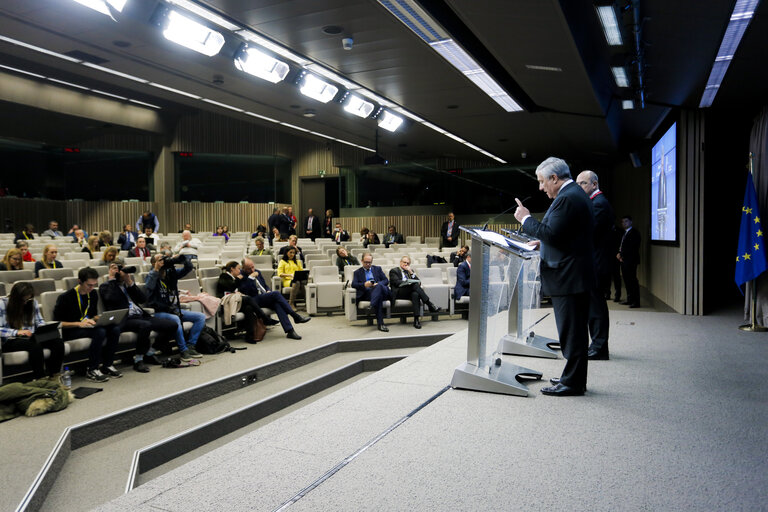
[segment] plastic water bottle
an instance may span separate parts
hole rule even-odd
[[[65,367],[63,372],[62,375],[61,382],[63,387],[67,389],[71,389],[72,381],[72,376],[71,378],[72,373],[69,369],[69,367]]]

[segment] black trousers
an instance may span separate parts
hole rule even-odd
[[[112,325],[105,327],[101,327],[79,328],[81,327],[61,329],[65,340],[81,338],[91,338],[91,342],[89,352],[88,370],[99,369],[100,363],[104,366],[111,366],[114,361],[114,356],[121,331],[119,325]]]
[[[609,321],[609,313],[603,288],[599,287],[592,291],[590,295],[589,316],[589,333],[592,342],[588,350],[597,352],[608,355]],[[610,274],[599,276],[599,283],[610,282]]]
[[[29,355],[29,363],[32,369],[34,379],[38,379],[46,376],[45,368],[47,371],[47,375],[53,375],[61,371],[61,367],[64,357],[65,350],[63,341],[59,338],[38,343],[34,335],[27,337],[21,337],[9,338],[2,342],[2,348],[3,352],[13,352],[26,351]],[[45,360],[43,350],[45,348],[50,349],[50,355],[47,361]]]
[[[577,294],[551,297],[555,314],[555,319],[560,341],[562,354],[567,361],[559,381],[565,385],[580,390],[586,389],[588,361],[588,322],[590,298],[590,294],[585,292]]]
[[[259,306],[257,302],[253,297],[244,294],[242,295],[241,310],[245,316],[244,325],[246,332],[246,337],[245,339],[249,341],[254,339],[254,330],[255,320],[259,318],[266,321],[268,317]]]
[[[637,277],[637,264],[625,262],[621,264],[621,269],[627,294],[627,303],[634,305],[640,305],[639,292],[639,283]]]
[[[127,317],[122,326],[121,331],[134,332],[139,336],[136,345],[136,355],[144,355],[149,351],[150,345],[150,334],[153,330],[157,332],[156,347],[168,347],[171,339],[173,339],[177,330],[177,326],[175,322],[167,319],[148,316]],[[167,351],[161,348],[165,354]]]
[[[394,299],[404,299],[411,300],[414,318],[419,318],[421,309],[420,302],[427,304],[431,301],[423,289],[420,284],[413,283],[393,290]]]

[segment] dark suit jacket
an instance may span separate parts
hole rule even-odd
[[[254,281],[246,276],[246,277],[239,281],[238,285],[238,289],[244,294],[254,297],[260,294],[258,287]],[[264,279],[260,271],[256,277],[256,278],[262,286],[267,292],[271,291],[270,287],[269,287]]]
[[[129,251],[129,257],[140,257],[138,253],[138,248],[134,248],[130,250]],[[154,252],[154,248],[155,247],[150,244],[145,247],[145,248],[150,254],[150,255]]]
[[[138,238],[138,233],[132,231],[130,232],[133,236],[134,243],[129,242],[125,232],[121,233],[118,238],[117,244],[120,246],[121,250],[130,250],[134,246],[135,242]]]
[[[275,221],[275,225],[278,229],[281,234],[289,234],[291,230],[292,226],[292,221],[288,216],[284,214],[280,214]]]
[[[279,214],[276,213],[269,216],[268,221],[268,234],[271,240],[272,236],[272,231],[274,227],[279,227],[277,223],[278,217],[279,219]]]
[[[239,280],[231,276],[229,273],[223,272],[219,277],[216,288],[216,293],[217,297],[223,297],[227,293],[233,293],[238,290],[239,284]]]
[[[591,202],[588,196],[574,181],[560,189],[558,195],[550,206],[541,222],[532,217],[528,218],[522,227],[524,233],[539,239],[541,243],[541,269],[542,291],[545,295],[558,296],[590,292],[595,285],[595,275],[593,257],[594,216]]]
[[[398,266],[391,269],[389,273],[389,283],[392,290],[395,295],[403,282],[403,270]],[[414,275],[413,279],[420,279]]]
[[[304,220],[304,227],[300,237],[308,237],[314,240],[316,238],[321,236],[321,223],[318,217],[312,214],[312,226],[311,233],[307,234],[310,216]]]
[[[450,253],[450,263],[451,263],[456,267],[457,267],[466,260],[466,253],[462,256],[458,256],[458,251]]]
[[[117,280],[112,280],[104,283],[99,286],[99,294],[102,300],[105,310],[129,309],[128,299],[121,289]],[[147,296],[139,287],[135,285],[125,288],[128,295],[133,302],[140,307],[147,300]]]
[[[458,266],[456,275],[457,279],[454,291],[454,298],[457,299],[469,294],[471,269],[468,263],[465,261]]]
[[[595,219],[594,244],[594,257],[596,270],[598,275],[610,274],[612,270],[613,260],[615,260],[616,252],[612,246],[611,233],[615,220],[615,216],[613,208],[602,193],[592,199],[593,208]]]
[[[323,223],[323,236],[329,238],[333,238],[333,232],[335,225],[332,215],[331,217],[325,217]]]
[[[366,279],[365,278],[365,269],[361,267],[355,270],[353,274],[353,278],[351,286],[357,291],[357,300],[364,294],[366,289],[365,286]],[[371,268],[375,282],[379,283],[380,286],[388,286],[389,282],[380,266],[372,265]]]
[[[392,235],[388,233],[384,235],[383,241],[384,245],[388,248],[390,244],[396,243],[399,244],[404,244],[404,239],[402,234],[396,233]]]
[[[350,238],[349,233],[345,230],[342,229],[340,233],[339,242],[345,242],[350,240]],[[332,235],[331,237],[334,241],[336,238],[336,234],[335,227],[333,232],[332,230]]]
[[[454,223],[451,236],[453,240],[449,242],[447,239],[447,233],[448,229],[449,221],[445,221],[442,225],[441,230],[441,234],[443,245],[449,244],[452,246],[456,246],[458,242],[459,236],[459,223],[454,218]]]
[[[629,231],[626,232],[621,243],[621,248],[620,253],[622,257],[624,265],[638,265],[640,257],[640,235],[636,228],[632,227]]]

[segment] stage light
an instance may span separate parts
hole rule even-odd
[[[300,88],[301,93],[307,96],[323,103],[327,103],[334,98],[338,91],[338,87],[324,81],[311,74],[306,74],[303,80],[303,84]]]
[[[632,100],[622,100],[622,109],[627,110],[635,109],[634,108],[634,101]]]
[[[627,76],[626,68],[622,66],[612,66],[611,69],[615,82],[618,87],[628,87],[629,85],[628,74]]]
[[[609,5],[599,5],[595,6],[607,43],[612,46],[619,46],[623,44],[623,40],[615,8],[612,3]]]
[[[218,54],[225,42],[223,35],[187,17],[180,14],[174,10],[170,10],[167,15],[166,25],[163,34],[166,39],[203,54],[207,56],[212,56]]]
[[[374,104],[364,100],[358,96],[354,95],[350,95],[343,109],[348,112],[363,118],[370,116],[374,109]]]
[[[378,126],[391,132],[395,132],[399,128],[403,122],[403,118],[392,113],[386,110],[384,110],[380,116],[378,122]]]
[[[290,69],[287,64],[268,55],[255,48],[248,48],[246,47],[238,53],[234,61],[235,67],[240,70],[267,81],[274,83],[282,81],[286,76]]]

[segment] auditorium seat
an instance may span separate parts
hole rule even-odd
[[[42,279],[55,279],[56,289],[64,289],[63,279],[66,277],[73,277],[75,273],[73,269],[69,268],[59,268],[55,269],[41,269],[38,276]]]
[[[308,314],[313,315],[322,312],[335,311],[343,308],[343,284],[340,280],[338,269],[335,265],[329,265],[325,266],[313,266],[309,273],[312,280],[306,287],[307,299],[307,310]]]
[[[35,279],[34,270],[12,270],[0,271],[0,281],[7,284],[11,284],[21,280],[31,280]]]

